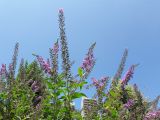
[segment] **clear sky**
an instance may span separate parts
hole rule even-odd
[[[133,78],[130,83],[137,83],[144,95],[149,98],[154,98],[160,94],[160,82],[159,78],[160,72],[160,6],[160,0],[11,0],[0,0],[0,63],[8,63],[11,59],[13,47],[17,40],[20,44],[20,52],[19,61],[22,57],[30,61],[34,59],[32,52],[43,56],[47,58],[48,56],[48,48],[53,46],[53,42],[59,37],[58,20],[58,8],[64,8],[66,20],[66,27],[71,59],[77,61],[73,67],[73,70],[77,70],[78,66],[81,64],[89,46],[94,42],[98,42],[95,50],[95,54],[97,61],[95,68],[90,77],[113,76],[116,71],[124,49],[129,48],[129,56],[127,62],[126,70],[131,64],[140,63],[140,66],[136,70]],[[92,91],[86,91],[88,95],[92,95]]]

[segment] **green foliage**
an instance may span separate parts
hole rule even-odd
[[[83,71],[82,68],[78,68],[78,74],[82,79],[83,75]]]

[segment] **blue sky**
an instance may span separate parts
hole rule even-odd
[[[81,63],[88,48],[93,42],[98,42],[95,50],[95,54],[97,61],[95,68],[90,77],[113,76],[115,73],[121,58],[124,48],[129,48],[129,56],[127,61],[126,70],[131,64],[140,63],[139,67],[136,70],[133,78],[130,83],[137,83],[140,88],[146,97],[153,99],[160,94],[160,82],[159,78],[160,70],[160,55],[158,51],[160,51],[160,14],[159,0],[33,0],[16,0],[12,1],[8,0],[1,0],[0,3],[0,57],[0,63],[8,63],[11,59],[13,47],[17,40],[20,44],[20,50],[19,61],[22,57],[31,61],[35,58],[31,54],[36,53],[47,58],[48,56],[48,48],[52,46],[54,41],[59,37],[58,20],[58,8],[64,8],[66,20],[66,27],[71,59],[77,61],[73,67],[75,71]],[[92,91],[85,91],[91,96]]]

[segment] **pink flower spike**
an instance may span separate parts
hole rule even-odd
[[[103,83],[108,82],[106,81],[110,78],[108,77],[101,77],[101,82]]]
[[[2,64],[0,71],[0,75],[2,78],[2,76],[6,77],[7,75],[6,64]]]
[[[128,84],[129,80],[133,77],[135,66],[136,68],[136,65],[132,65],[129,69],[126,74],[122,80],[121,84],[124,86]]]
[[[131,99],[130,98],[126,104],[124,104],[124,106],[126,109],[130,109],[134,104],[134,101]]]
[[[57,54],[59,50],[59,46],[58,42],[54,44],[53,51],[54,54]]]
[[[45,72],[46,73],[51,74],[51,70],[50,63],[48,60],[46,61],[40,56],[36,55],[38,56],[36,56],[39,63],[41,67]]]
[[[97,81],[96,78],[92,78],[93,83],[98,83],[98,79]]]
[[[64,12],[63,8],[60,8],[59,11],[59,13],[64,13]]]

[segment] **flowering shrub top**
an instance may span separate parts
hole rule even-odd
[[[87,53],[85,57],[77,71],[76,75],[72,75],[72,63],[70,59],[68,47],[67,38],[65,32],[64,13],[63,9],[59,9],[59,18],[60,38],[54,43],[53,48],[50,48],[49,51],[50,59],[45,59],[39,55],[33,54],[37,59],[30,63],[22,59],[18,69],[18,73],[16,75],[15,73],[17,61],[19,45],[18,42],[15,46],[12,60],[7,69],[7,65],[3,63],[0,69],[0,119],[5,120],[93,120],[156,120],[160,119],[160,110],[157,106],[160,98],[159,95],[154,101],[147,101],[143,96],[135,83],[135,85],[128,85],[129,81],[133,76],[135,69],[137,65],[132,65],[128,70],[123,78],[121,77],[125,66],[126,59],[128,54],[128,50],[126,49],[123,55],[118,69],[113,79],[107,76],[99,79],[92,77],[91,81],[94,82],[90,85],[87,83],[89,75],[94,67],[96,60],[94,54],[94,50],[96,43],[92,44]],[[74,100],[83,97],[87,97],[82,91],[85,87],[85,85],[95,87],[95,94],[92,99],[87,101],[93,101],[93,103],[88,103],[90,106],[86,106],[86,109],[82,108],[82,110],[77,110],[73,104]],[[62,63],[62,72],[59,72],[59,55],[61,55]],[[88,114],[81,114],[81,112]],[[95,105],[93,107],[90,105]],[[111,81],[111,84],[108,82]]]

